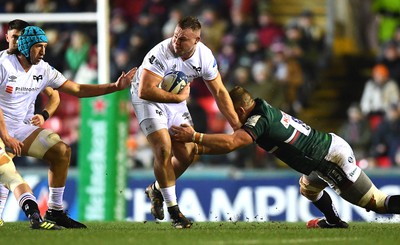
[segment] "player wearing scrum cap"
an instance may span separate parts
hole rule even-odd
[[[18,40],[18,54],[6,57],[0,65],[0,111],[4,116],[0,115],[0,136],[6,147],[16,155],[24,155],[46,160],[50,165],[48,173],[49,191],[48,209],[44,218],[66,228],[86,228],[85,225],[68,217],[63,208],[63,197],[71,154],[71,148],[61,140],[57,134],[48,129],[44,129],[34,125],[23,122],[31,104],[39,93],[47,87],[51,87],[58,90],[80,98],[98,96],[118,91],[128,87],[136,71],[135,67],[127,73],[123,72],[115,83],[97,85],[85,84],[79,84],[69,80],[43,60],[48,42],[44,31],[36,26],[28,26],[22,32]],[[6,181],[0,179],[1,182],[7,185]]]
[[[25,119],[26,122],[38,126],[42,126],[47,119],[47,115],[52,116],[58,106],[60,102],[60,98],[58,92],[49,87],[48,87],[42,92],[48,97],[48,101],[44,109],[43,114],[34,114],[35,110],[35,101],[30,106],[29,111]],[[8,49],[0,51],[0,64],[3,59],[9,55],[16,54],[18,51],[18,47],[17,40],[20,35],[22,30],[30,24],[20,19],[14,19],[8,23],[8,29],[6,35],[6,40],[8,43]],[[2,219],[2,215],[4,210],[6,201],[8,197],[9,191],[4,185],[0,184],[0,226],[4,224]]]

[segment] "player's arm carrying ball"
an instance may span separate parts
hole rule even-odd
[[[190,91],[190,87],[189,82],[178,94],[174,93],[168,92],[159,87],[159,85],[163,78],[156,74],[144,68],[142,73],[139,85],[139,89],[138,93],[140,98],[143,99],[155,102],[164,103],[179,103],[185,100],[189,97]]]

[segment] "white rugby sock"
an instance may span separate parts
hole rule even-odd
[[[163,196],[165,202],[168,208],[169,207],[176,206],[177,204],[177,199],[175,191],[175,186],[176,185],[165,188],[160,188],[160,190]]]
[[[49,187],[49,193],[48,208],[54,210],[63,210],[63,195],[65,187],[59,187],[55,188]]]
[[[4,185],[0,185],[0,218],[1,220],[2,216],[5,206],[6,202],[8,197],[9,191]]]
[[[154,189],[156,190],[160,190],[160,186],[158,182],[159,181],[155,181],[153,185]]]

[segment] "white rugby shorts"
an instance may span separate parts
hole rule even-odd
[[[22,142],[29,136],[37,129],[40,127],[32,125],[31,124],[27,124],[23,122],[7,122],[6,120],[6,124],[9,135],[14,138]]]
[[[332,141],[328,153],[325,157],[325,160],[335,163],[345,172],[348,179],[353,183],[357,180],[361,173],[361,169],[356,165],[356,159],[354,155],[353,151],[350,145],[343,139],[335,134],[331,133],[332,137]]]
[[[173,125],[180,126],[178,125],[184,124],[193,125],[193,122],[191,116],[187,107],[186,101],[179,103],[158,103],[147,101],[143,101],[139,102],[135,101],[133,104],[137,119],[144,135],[147,136],[152,133],[161,129],[169,129]]]

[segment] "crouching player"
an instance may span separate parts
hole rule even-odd
[[[63,228],[51,222],[43,220],[40,214],[39,208],[35,198],[31,189],[27,183],[23,179],[16,169],[13,161],[8,155],[5,150],[5,145],[0,137],[0,183],[13,192],[15,197],[18,201],[19,205],[29,220],[31,229],[55,230],[59,230]],[[0,134],[1,138],[4,134]]]
[[[254,99],[244,88],[237,86],[229,92],[233,102],[235,110],[243,124],[242,128],[231,134],[206,134],[195,132],[193,128],[188,125],[174,126],[171,129],[172,138],[177,141],[194,143],[195,154],[224,154],[256,142],[261,147],[281,160],[297,171],[303,173],[300,179],[300,193],[312,202],[326,217],[310,220],[307,224],[307,228],[347,228],[348,224],[341,220],[334,207],[330,195],[324,190],[328,185],[332,188],[343,198],[353,204],[381,214],[400,214],[400,195],[394,195],[390,196],[378,190],[364,172],[355,164],[356,160],[349,144],[338,136],[332,133],[323,133],[312,128],[300,120],[289,115],[270,105],[264,100],[258,98]]]

